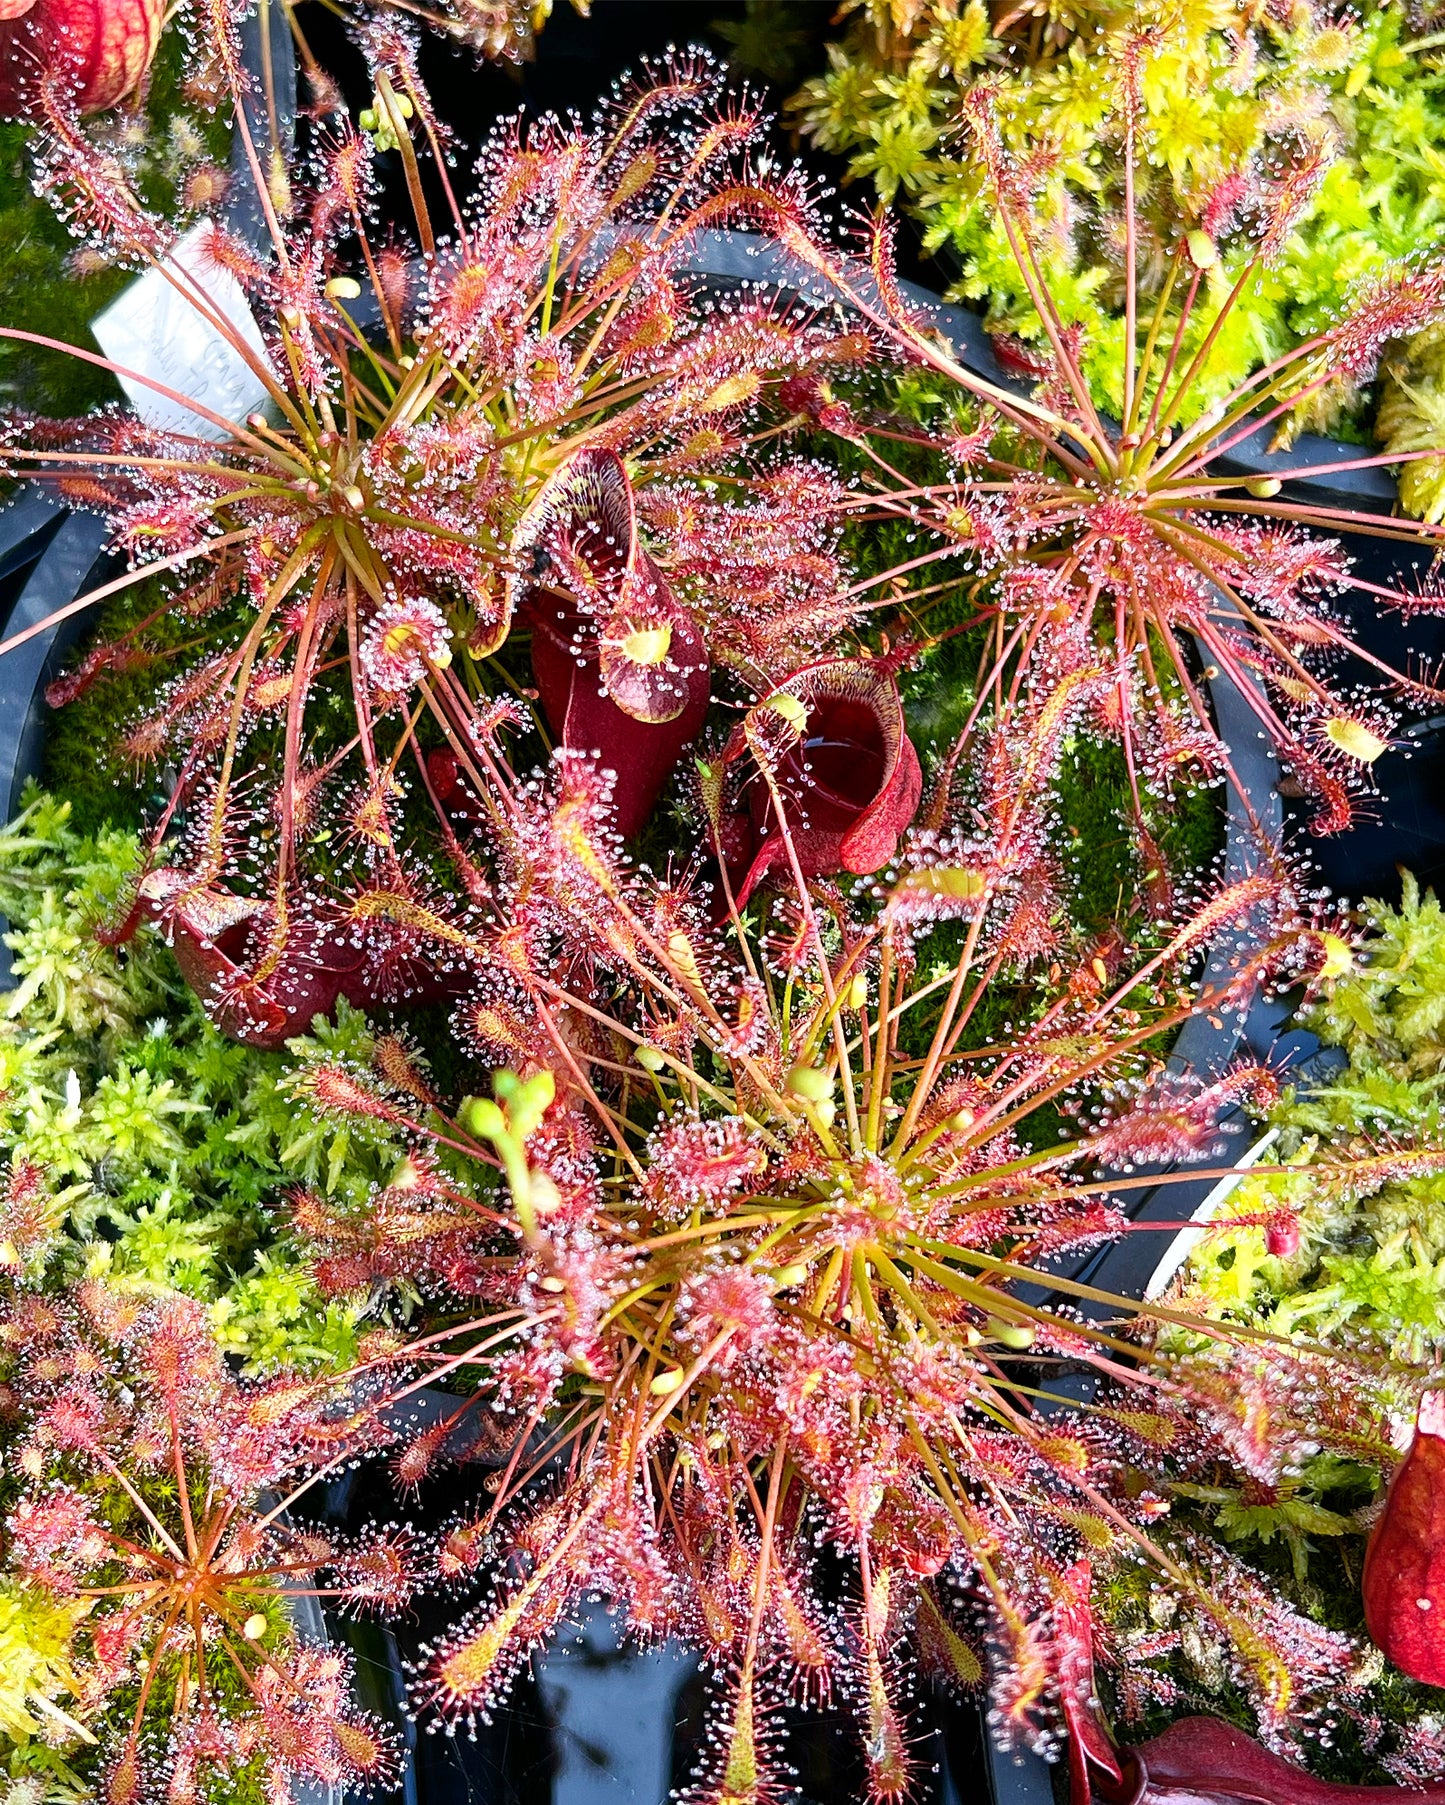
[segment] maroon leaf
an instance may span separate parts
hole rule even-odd
[[[164,8],[159,0],[24,0],[0,0],[0,117],[21,118],[33,115],[36,83],[51,73],[60,74],[80,111],[87,112],[111,106],[136,87],[154,55]]]
[[[1426,1392],[1419,1403],[1414,1442],[1389,1485],[1384,1511],[1371,1534],[1365,1557],[1362,1585],[1366,1625],[1372,1638],[1395,1665],[1412,1678],[1433,1685],[1445,1685],[1445,1389]]]
[[[289,923],[278,949],[273,910],[268,902],[240,897],[217,886],[198,885],[190,874],[169,867],[148,873],[140,888],[139,909],[166,928],[180,971],[220,1031],[248,1045],[274,1050],[309,1030],[317,1015],[331,1015],[341,997],[359,1009],[398,1003],[415,1006],[451,992],[459,979],[438,974],[415,936],[390,934],[385,920],[347,923],[299,915]]]
[[[1087,1560],[1080,1560],[1064,1573],[1054,1609],[1054,1641],[1056,1653],[1056,1676],[1068,1740],[1068,1756],[1071,1796],[1087,1800],[1091,1764],[1117,1784],[1124,1778],[1114,1748],[1102,1725],[1094,1692],[1093,1652],[1094,1637],[1091,1599],[1092,1568]]]
[[[335,946],[324,947],[315,927],[293,928],[279,957],[271,956],[267,905],[214,887],[197,887],[182,872],[164,869],[150,873],[142,885],[142,898],[150,912],[165,924],[180,971],[220,1031],[251,1046],[278,1049],[289,1038],[306,1032],[317,1014],[329,1014],[362,960],[358,950],[348,956]]]
[[[1239,1728],[1212,1716],[1180,1719],[1155,1739],[1133,1748],[1118,1747],[1107,1734],[1093,1694],[1092,1621],[1089,1609],[1088,1565],[1082,1561],[1063,1575],[1062,1592],[1054,1610],[1056,1673],[1069,1741],[1070,1798],[1074,1805],[1385,1805],[1386,1801],[1420,1800],[1426,1805],[1445,1805],[1445,1778],[1418,1788],[1342,1784],[1320,1779],[1268,1749]]]
[[[1103,1805],[1386,1805],[1387,1801],[1433,1805],[1445,1800],[1445,1779],[1432,1782],[1421,1788],[1349,1785],[1318,1779],[1284,1758],[1269,1751],[1243,1731],[1214,1717],[1191,1717],[1175,1723],[1159,1737],[1134,1749],[1120,1750],[1122,1772],[1118,1781],[1106,1773],[1094,1773],[1092,1799]]]

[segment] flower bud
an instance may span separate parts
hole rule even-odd
[[[524,1080],[510,1071],[499,1071],[494,1078],[494,1090],[499,1101],[505,1105],[510,1130],[518,1139],[525,1140],[536,1130],[556,1096],[555,1078],[551,1070],[541,1069]]]
[[[827,1071],[818,1067],[798,1065],[792,1068],[787,1076],[786,1087],[790,1094],[810,1103],[819,1104],[831,1099],[834,1086],[833,1076]]]
[[[457,1125],[474,1140],[492,1140],[505,1133],[506,1123],[499,1105],[492,1100],[468,1096],[461,1101],[456,1114]]]

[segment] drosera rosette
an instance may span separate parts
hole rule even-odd
[[[867,360],[869,335],[832,314],[745,286],[721,298],[684,274],[696,232],[752,217],[763,194],[799,222],[812,212],[801,178],[761,172],[762,119],[746,95],[725,98],[715,67],[692,55],[623,83],[592,124],[507,121],[492,134],[459,195],[442,126],[417,76],[415,43],[402,26],[372,22],[361,33],[376,92],[367,130],[331,114],[308,162],[278,186],[251,149],[271,243],[259,254],[212,223],[190,279],[164,261],[171,239],[57,122],[50,153],[54,184],[111,244],[181,285],[266,398],[256,413],[235,422],[194,403],[195,433],[152,430],[127,413],[10,426],[4,464],[104,513],[135,580],[169,575],[173,586],[158,612],[90,656],[89,677],[144,653],[160,612],[194,619],[189,659],[127,736],[136,763],[175,769],[137,901],[172,934],[180,960],[232,1033],[273,1046],[336,1002],[407,1004],[465,981],[439,895],[464,894],[468,880],[447,859],[446,795],[468,771],[473,723],[501,695],[517,695],[525,723],[603,743],[591,715],[605,714],[623,824],[637,826],[705,706],[710,668],[721,663],[764,685],[834,639],[856,611],[837,567],[839,487],[823,468],[786,452],[788,378]],[[375,160],[382,141],[400,158],[414,209],[409,240],[378,225]],[[232,19],[221,6],[197,17],[248,145]],[[562,698],[545,656],[561,614],[584,662]],[[266,347],[260,352],[221,304],[227,283],[243,289]],[[532,630],[543,706],[534,713],[516,625]],[[434,222],[423,191],[434,179],[444,214]],[[652,773],[645,791],[628,790],[639,761]]]
[[[1141,289],[1158,294],[1178,232],[1208,229],[1209,199],[1247,161],[1278,169],[1308,150],[1324,159],[1321,176],[1269,270],[1250,274],[1248,242],[1199,240],[1214,294],[1225,294],[1245,272],[1236,302],[1216,332],[1209,310],[1197,310],[1186,339],[1190,356],[1208,340],[1205,369],[1184,403],[1186,421],[1346,307],[1353,290],[1399,259],[1439,245],[1440,176],[1413,149],[1438,137],[1445,80],[1433,32],[1390,4],[1345,13],[1313,5],[1266,13],[1240,8],[1058,8],[1045,20],[1024,6],[991,11],[977,0],[900,10],[868,0],[828,52],[828,66],[790,101],[801,128],[821,148],[848,156],[851,175],[868,178],[884,204],[907,204],[925,226],[925,246],[955,280],[950,296],[978,305],[1005,358],[1024,367],[1047,340],[1037,306],[967,134],[956,130],[961,103],[977,91],[994,96],[1006,149],[1037,185],[1039,271],[1080,343],[1079,359],[1098,405],[1117,412],[1126,383],[1125,260],[1137,250]],[[1345,379],[1316,392],[1280,425],[1284,439],[1301,429],[1366,437],[1372,386]],[[1434,385],[1408,382],[1420,399],[1395,392],[1392,429],[1401,441],[1428,431]],[[1128,167],[1125,127],[1110,74],[1128,60],[1139,72],[1132,120],[1138,163]],[[1402,493],[1439,466],[1408,466]]]
[[[394,1740],[352,1700],[350,1656],[338,1646],[304,1641],[288,1613],[287,1594],[306,1594],[349,1610],[397,1609],[422,1576],[408,1531],[393,1524],[346,1540],[304,1526],[294,1512],[314,1484],[371,1452],[387,1438],[378,1388],[359,1374],[318,1381],[280,1372],[264,1382],[239,1383],[228,1369],[195,1302],[172,1295],[147,1301],[89,1282],[70,1292],[10,1291],[5,1300],[0,1340],[11,1419],[9,1464],[19,1485],[6,1522],[6,1570],[43,1596],[81,1605],[69,1658],[75,1677],[66,1758],[89,1775],[105,1805],[129,1805],[158,1793],[180,1805],[221,1796],[277,1797],[305,1782],[383,1792],[399,1770]]]
[[[1143,39],[1104,79],[1126,174],[1119,222],[1124,352],[1120,418],[1106,414],[1089,386],[1088,348],[1049,256],[1045,146],[1021,155],[1005,142],[999,97],[985,83],[969,91],[959,119],[1042,332],[1006,383],[977,374],[903,293],[894,276],[891,223],[884,216],[865,225],[860,257],[787,231],[787,249],[920,371],[933,408],[850,435],[872,462],[859,489],[937,550],[902,567],[925,615],[937,604],[940,571],[966,584],[983,637],[977,697],[1018,694],[1032,660],[1110,663],[1114,678],[1093,712],[1095,729],[1122,746],[1141,841],[1150,800],[1181,782],[1236,777],[1210,709],[1205,680],[1217,671],[1235,686],[1312,809],[1311,832],[1343,831],[1407,711],[1440,704],[1438,674],[1415,663],[1397,670],[1365,648],[1350,619],[1358,606],[1411,615],[1439,613],[1438,528],[1291,495],[1281,482],[1368,469],[1393,460],[1364,453],[1268,476],[1243,470],[1259,441],[1340,381],[1369,382],[1392,344],[1437,322],[1445,310],[1445,265],[1422,257],[1393,265],[1365,282],[1338,315],[1203,406],[1194,404],[1212,345],[1228,330],[1251,280],[1269,273],[1329,165],[1325,147],[1310,139],[1268,158],[1245,158],[1196,197],[1197,215],[1179,221],[1155,265],[1139,216],[1148,186],[1137,89],[1149,54]],[[1419,552],[1415,587],[1370,579],[1340,542],[1348,534]],[[950,467],[941,478],[909,479],[898,467],[898,442],[932,449]],[[1227,247],[1232,281],[1215,279]]]
[[[971,1683],[987,1673],[998,1733],[1052,1749],[1059,1729],[1059,1646],[1051,1631],[1075,1560],[1149,1562],[1158,1584],[1224,1642],[1269,1734],[1279,1742],[1350,1657],[1348,1640],[1307,1622],[1227,1557],[1172,1533],[1166,1480],[1196,1459],[1259,1459],[1252,1401],[1267,1383],[1280,1448],[1305,1431],[1326,1379],[1271,1340],[1201,1325],[1209,1358],[1156,1364],[1124,1320],[1138,1307],[1062,1279],[1025,1293],[1054,1256],[1130,1232],[1113,1192],[1129,1166],[1175,1159],[1193,1177],[1218,1151],[1220,1106],[1276,1085],[1268,1069],[1244,1064],[1205,1084],[1167,1071],[1169,1035],[1196,1010],[1240,1011],[1259,986],[1309,977],[1326,941],[1280,864],[1211,891],[1148,946],[1069,941],[1052,887],[1051,798],[1068,725],[1112,679],[1102,668],[1063,679],[950,760],[894,858],[850,888],[802,863],[776,708],[761,698],[749,747],[772,794],[785,853],[715,931],[712,899],[691,875],[660,878],[622,859],[592,764],[560,754],[545,785],[492,772],[506,877],[460,1018],[497,1071],[494,1094],[429,1118],[379,1073],[312,1092],[318,1107],[409,1124],[418,1149],[377,1207],[373,1249],[313,1207],[307,1223],[345,1286],[409,1271],[435,1295],[444,1326],[428,1340],[438,1377],[471,1382],[455,1420],[481,1404],[510,1429],[488,1507],[450,1533],[448,1565],[483,1584],[476,1607],[416,1675],[416,1700],[449,1721],[492,1712],[531,1653],[589,1599],[602,1599],[638,1638],[677,1637],[701,1650],[722,1691],[696,1799],[761,1802],[783,1782],[775,1709],[786,1694],[844,1699],[856,1714],[872,1799],[904,1798],[914,1771],[905,1701],[915,1642]],[[1186,973],[1226,923],[1252,918],[1259,942],[1196,1001]],[[1343,1434],[1370,1410],[1369,1376],[1326,1368]],[[444,1461],[445,1424],[399,1457],[412,1483]],[[1084,1371],[1103,1387],[1091,1403],[1049,1399],[1050,1375]],[[990,997],[1016,984],[1017,1014],[1004,1032],[979,1030]],[[945,926],[963,937],[935,976],[928,941]],[[849,1575],[841,1601],[822,1574],[836,1553]],[[406,1210],[411,1236],[385,1236],[391,1209]]]

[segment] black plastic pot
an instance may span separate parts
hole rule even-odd
[[[36,486],[29,486],[0,513],[0,616],[6,621],[0,635],[6,638],[37,624],[84,592],[103,553],[107,530],[100,517],[72,512],[50,499]],[[37,773],[45,725],[44,687],[58,672],[64,655],[81,631],[85,616],[78,614],[35,636],[0,659],[0,801],[8,821],[18,810],[20,792],[27,778]]]

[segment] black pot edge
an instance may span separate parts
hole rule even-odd
[[[2,631],[7,636],[39,622],[83,592],[98,562],[103,562],[107,528],[98,516],[66,511],[32,487],[22,491],[0,515],[0,575],[33,564]],[[63,656],[82,631],[83,611],[54,624],[0,658],[0,795],[7,823],[18,814],[24,783],[39,772],[46,724],[45,686],[58,674]],[[10,987],[14,977],[10,950],[0,941],[0,991]]]

